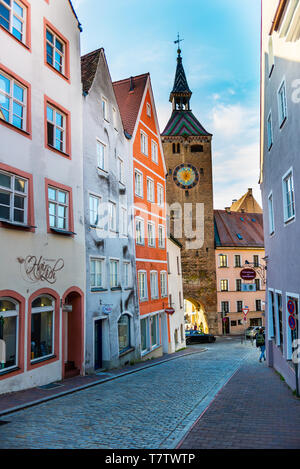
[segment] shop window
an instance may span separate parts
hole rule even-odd
[[[5,360],[0,363],[0,371],[6,371],[18,367],[18,344],[19,340],[18,336],[19,332],[19,308],[18,304],[10,298],[0,298],[0,344],[1,360]]]
[[[142,352],[146,352],[147,351],[149,346],[148,343],[148,324],[147,319],[142,319],[141,322],[141,346]]]
[[[129,349],[130,347],[130,319],[129,315],[125,314],[123,314],[120,318],[118,322],[118,327],[119,347],[119,353],[121,353]]]
[[[54,352],[54,307],[55,302],[53,298],[48,296],[40,296],[32,302],[31,319],[31,363],[34,363],[38,360],[49,358],[53,356]]]
[[[233,327],[237,326],[237,321],[231,321],[231,326]]]

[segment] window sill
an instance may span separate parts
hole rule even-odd
[[[294,221],[295,221],[295,215],[285,220],[284,221],[285,226],[286,226]]]
[[[284,125],[287,119],[287,118],[286,116],[280,125],[279,127],[281,130]]]
[[[62,230],[54,228],[50,228],[50,232],[61,235],[68,237],[72,237],[77,234],[71,231]]]
[[[102,177],[108,178],[109,174],[106,170],[101,169],[100,167],[97,167],[97,171],[99,176]]]
[[[19,224],[17,223],[4,220],[1,220],[0,218],[0,226],[3,226],[8,228],[22,230],[26,231],[30,231],[35,230],[36,226],[26,225]]]
[[[113,291],[121,291],[122,289],[122,287],[120,286],[116,287],[111,287],[110,290]]]
[[[133,287],[126,287],[125,286],[124,291],[133,291]]]
[[[26,137],[31,139],[31,133],[12,124],[1,118],[0,119],[0,123],[12,130],[16,131],[17,132]]]
[[[36,366],[34,365],[38,364],[49,361],[50,360],[54,360],[52,359],[56,358],[56,355],[49,355],[51,356],[47,356],[47,357],[34,360],[31,360],[30,364],[32,365],[30,366]]]
[[[47,144],[46,148],[66,158],[71,159],[71,158],[70,154],[67,153],[57,149],[51,145],[47,143]]]
[[[11,374],[9,373],[14,373],[14,372],[22,370],[20,368],[16,366],[16,367],[11,368],[6,370],[4,369],[0,369],[0,377],[6,375]]]
[[[269,73],[269,80],[271,78],[274,68],[274,64],[273,64]]]
[[[131,347],[119,353],[119,356],[120,358],[136,350],[135,349],[134,347],[133,347]]]
[[[95,288],[91,288],[91,292],[93,293],[98,292],[106,292],[109,290],[101,287],[97,287]]]
[[[9,31],[4,27],[5,26],[0,25],[0,28],[5,32],[13,39],[19,44],[29,51],[30,52],[31,52],[31,48],[28,45],[21,41],[16,37]]]
[[[126,191],[126,187],[123,183],[119,181],[119,192],[124,194]]]
[[[70,82],[70,78],[59,71],[48,62],[46,60],[46,63],[45,63],[47,67],[54,72],[63,79],[66,80],[69,84]]]

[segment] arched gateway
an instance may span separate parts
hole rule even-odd
[[[172,235],[179,240],[182,245],[182,268],[184,297],[191,302],[198,311],[204,311],[208,332],[218,334],[217,305],[214,230],[212,167],[211,145],[212,137],[195,117],[190,108],[190,101],[192,93],[189,88],[182,63],[181,50],[178,49],[177,67],[174,86],[169,98],[172,104],[172,115],[162,135],[162,140],[167,170],[167,182],[166,186],[169,222],[169,229]]]

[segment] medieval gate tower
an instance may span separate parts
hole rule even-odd
[[[192,93],[189,88],[182,62],[181,51],[178,47],[177,66],[173,90],[170,95],[170,101],[172,105],[172,113],[169,121],[162,135],[162,139],[167,171],[167,182],[166,189],[168,209],[169,227],[170,233],[182,243],[182,267],[184,298],[193,304],[194,308],[199,311],[204,319],[206,328],[212,333],[218,334],[216,279],[214,232],[213,192],[212,175],[212,161],[211,148],[212,134],[208,133],[192,113],[190,106],[190,101]]]

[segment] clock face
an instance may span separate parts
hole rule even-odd
[[[190,189],[196,186],[199,180],[199,174],[196,168],[190,164],[181,164],[181,165],[177,167],[174,171],[173,175],[173,179],[176,185],[183,189]]]

